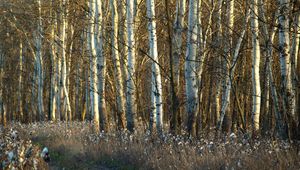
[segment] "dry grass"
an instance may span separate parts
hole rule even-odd
[[[14,125],[37,145],[46,146],[49,148],[51,158],[50,167],[52,169],[155,169],[253,169],[299,169],[300,165],[299,144],[284,141],[268,140],[264,139],[256,140],[248,140],[242,137],[227,137],[222,140],[215,140],[208,136],[199,140],[191,140],[187,138],[168,135],[163,140],[141,133],[133,135],[122,132],[95,135],[91,131],[90,124],[86,122],[74,122],[70,123],[66,126],[63,122],[56,123],[43,123],[27,125]]]

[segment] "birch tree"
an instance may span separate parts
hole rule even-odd
[[[216,23],[215,38],[213,43],[216,48],[219,49],[221,48],[222,42],[221,38],[222,30],[221,18],[222,12],[223,0],[218,0],[216,9],[217,11],[215,15],[216,19]],[[220,104],[221,90],[221,86],[219,78],[217,78],[216,81],[216,94],[214,99],[215,111],[215,118],[216,122],[218,122],[220,117]],[[219,66],[221,62],[221,57],[219,53],[217,53],[216,56],[216,66],[219,67],[218,72],[220,75],[221,71],[222,71],[220,66]]]
[[[56,101],[57,89],[57,80],[58,82],[56,75],[56,62],[57,58],[56,53],[55,35],[56,37],[55,31],[57,27],[57,23],[56,14],[54,11],[54,0],[52,0],[51,3],[53,10],[51,10],[51,14],[50,14],[53,18],[51,24],[51,35],[50,44],[51,62],[51,73],[50,96],[49,101],[50,99],[50,111],[49,109],[50,115],[50,120],[55,121],[56,119],[56,107],[57,105]]]
[[[224,94],[222,102],[221,110],[220,115],[220,119],[218,122],[218,129],[221,130],[225,114],[226,114],[226,111],[229,104],[229,97],[231,93],[232,87],[232,82],[235,71],[237,60],[239,56],[239,53],[242,42],[244,38],[245,33],[247,28],[247,23],[249,19],[250,14],[250,10],[248,9],[245,16],[245,20],[243,29],[238,39],[237,44],[234,50],[234,53],[231,67],[228,78],[228,83],[224,88]]]
[[[127,60],[128,58],[127,68],[128,74],[126,84],[127,82],[126,91],[127,97],[126,101],[127,101],[126,105],[127,117],[127,126],[128,130],[133,131],[134,125],[134,118],[136,114],[136,110],[135,85],[135,49],[134,28],[134,1],[132,0],[127,0],[126,9],[127,13],[126,11],[127,17],[126,15],[127,37],[128,35],[127,41],[128,55]]]
[[[253,85],[252,92],[253,99],[252,108],[253,129],[256,134],[259,129],[260,108],[261,104],[261,95],[260,78],[259,74],[260,52],[260,45],[258,35],[259,31],[258,20],[258,0],[252,0],[251,3],[251,21],[252,41],[252,87]]]
[[[156,126],[158,134],[161,136],[163,131],[163,115],[162,94],[162,84],[160,72],[159,62],[158,58],[157,43],[156,24],[155,17],[155,5],[154,0],[147,0],[147,14],[148,20],[149,44],[150,56],[152,59],[152,68],[151,66],[152,71],[151,86],[152,86],[151,99],[153,109],[152,110],[150,116],[150,121],[154,119],[154,115],[156,115]]]
[[[19,71],[18,88],[18,112],[17,112],[19,116],[21,122],[22,120],[23,122],[23,110],[22,93],[22,80],[23,76],[22,78],[23,70],[23,45],[22,40],[20,40],[19,45]]]
[[[118,116],[119,124],[120,128],[124,128],[126,127],[125,108],[125,101],[122,75],[120,63],[120,59],[118,45],[118,19],[117,4],[116,0],[110,0],[110,5],[112,21],[112,27],[111,42],[112,54],[114,66],[114,73],[116,88],[116,95],[117,103],[116,101],[117,107]]]
[[[64,100],[64,119],[67,120],[68,120],[68,115],[71,111],[71,109],[68,91],[67,86],[67,68],[66,49],[66,33],[67,25],[66,20],[67,20],[66,16],[66,12],[67,4],[66,0],[63,0],[61,6],[61,19],[60,38],[61,62],[61,96],[63,96]]]
[[[281,88],[284,106],[283,107],[287,117],[290,119],[288,120],[289,126],[289,134],[291,138],[294,138],[296,134],[296,130],[297,124],[296,126],[295,103],[295,94],[292,87],[291,61],[290,57],[289,28],[289,16],[288,18],[290,6],[288,0],[279,0],[279,18],[278,16],[279,22],[278,28],[279,32],[279,55],[280,59],[281,81]]]
[[[91,90],[90,88],[91,106],[91,110],[94,122],[94,129],[97,133],[98,132],[100,131],[99,118],[98,96],[97,91],[98,93],[98,88],[97,84],[98,80],[97,73],[97,58],[95,42],[96,42],[95,31],[95,24],[94,26],[95,21],[95,17],[99,16],[95,16],[96,6],[95,0],[90,0],[89,4],[90,14],[89,18],[90,18],[89,26],[88,41],[88,43],[87,41],[90,58],[90,71],[91,73],[90,82]]]
[[[227,119],[226,120],[226,127],[230,126],[230,117],[229,112],[226,116],[226,112],[228,112],[228,107],[230,104],[230,95],[225,93],[227,92],[225,89],[230,86],[231,87],[230,83],[229,70],[232,61],[232,57],[233,41],[234,12],[234,7],[235,1],[233,0],[227,0],[227,5],[226,14],[227,12],[226,20],[227,25],[225,31],[225,36],[227,40],[228,38],[228,43],[225,43],[224,54],[225,55],[222,60],[223,79],[222,80],[222,94],[221,111],[220,115],[221,115],[220,119],[224,119],[222,117],[223,114]]]
[[[104,24],[103,11],[103,5],[101,1],[102,0],[96,0],[96,23],[96,36],[97,44],[96,42],[97,49],[96,53],[97,51],[98,75],[98,84],[99,104],[99,109],[101,128],[106,131],[108,130],[108,123],[106,106],[105,95],[105,86],[106,66],[106,57],[104,56],[103,49],[103,42],[104,44],[103,37]]]
[[[185,62],[185,71],[186,91],[187,103],[186,107],[188,119],[187,124],[187,130],[190,135],[195,136],[196,136],[196,122],[195,120],[197,116],[198,112],[198,90],[196,72],[196,65],[195,61],[196,61],[197,39],[197,24],[197,9],[198,9],[196,0],[190,0],[189,3],[188,23],[187,44],[187,48]]]
[[[173,113],[171,121],[171,128],[170,126],[172,132],[177,133],[178,131],[178,126],[181,122],[178,122],[178,116],[180,116],[179,100],[178,98],[180,77],[179,72],[180,74],[180,67],[179,69],[180,62],[180,58],[182,55],[182,36],[184,24],[184,16],[186,9],[186,1],[184,0],[176,0],[176,5],[175,18],[173,26],[172,50],[172,61],[170,67],[172,67],[171,73],[171,77],[173,77],[173,86],[175,95],[173,100],[174,100],[173,104],[174,104]]]
[[[44,120],[44,115],[43,96],[43,66],[42,47],[42,32],[43,34],[42,25],[41,6],[41,0],[37,0],[38,9],[38,13],[37,28],[35,35],[35,45],[36,49],[35,54],[35,61],[37,81],[37,87],[38,85],[37,94],[37,105],[39,117],[39,120]]]

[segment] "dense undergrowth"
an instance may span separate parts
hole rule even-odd
[[[93,133],[90,122],[72,122],[68,123],[60,122],[45,122],[33,124],[13,124],[8,127],[16,130],[20,133],[21,138],[31,140],[34,146],[41,148],[47,146],[49,149],[51,160],[49,164],[50,169],[152,169],[300,169],[300,151],[299,142],[281,141],[267,138],[249,139],[246,135],[240,134],[231,134],[228,136],[223,136],[216,139],[214,135],[209,133],[205,134],[199,139],[192,139],[182,136],[165,135],[162,139],[149,135],[141,130],[133,134],[125,132],[102,133],[98,134]]]

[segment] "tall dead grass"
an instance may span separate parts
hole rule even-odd
[[[66,125],[62,122],[56,123],[45,123],[26,125],[19,125],[19,129],[37,144],[49,148],[51,158],[50,167],[54,169],[156,169],[238,169],[299,169],[300,165],[299,144],[269,139],[247,140],[241,137],[232,138],[228,137],[224,140],[209,139],[204,137],[198,140],[192,140],[179,136],[174,136],[168,135],[162,140],[142,133],[136,134],[131,134],[123,132],[118,132],[106,134],[102,133],[97,135],[92,133],[89,122],[73,122]]]

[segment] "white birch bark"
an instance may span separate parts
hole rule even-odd
[[[55,30],[57,27],[57,23],[56,14],[54,11],[54,0],[52,0],[52,6],[53,10],[51,10],[52,21],[51,30],[50,48],[51,58],[51,85],[50,101],[50,120],[55,121],[56,119],[56,108],[57,104],[56,102],[57,88],[56,69],[56,62],[57,58],[56,53],[55,36]]]
[[[216,38],[214,44],[218,50],[221,46],[221,36],[222,32],[221,25],[222,27],[221,20],[222,8],[223,0],[218,0],[216,10],[217,8],[216,17]],[[215,120],[217,123],[220,119],[220,104],[221,86],[221,82],[217,76],[216,85],[217,83],[216,92],[214,103],[215,107]],[[222,71],[221,67],[220,66],[221,61],[221,57],[218,53],[216,61],[218,69],[218,73],[219,75]]]
[[[179,69],[180,62],[180,58],[183,54],[182,53],[182,36],[184,24],[184,16],[186,8],[186,1],[184,0],[177,0],[176,2],[176,6],[175,19],[173,25],[172,49],[172,57],[172,73],[174,90],[173,95],[175,94],[174,99],[173,105],[174,105],[172,118],[170,124],[171,131],[174,133],[178,133],[178,126],[180,123],[178,119],[180,115],[180,110],[178,97],[179,93],[180,79],[180,67]]]
[[[125,96],[123,85],[122,73],[121,71],[120,60],[118,44],[118,16],[116,0],[110,0],[111,13],[112,21],[112,33],[111,37],[112,55],[114,64],[116,89],[117,106],[119,121],[121,122],[119,123],[122,127],[122,128],[126,127],[125,108],[125,99],[124,94]]]
[[[88,43],[88,48],[90,56],[90,69],[91,73],[90,82],[91,89],[90,93],[91,99],[91,107],[94,123],[94,127],[96,132],[100,132],[99,117],[98,97],[98,88],[97,84],[98,80],[97,73],[97,56],[95,42],[96,42],[95,31],[95,17],[99,16],[95,16],[96,6],[95,0],[90,0],[89,6],[90,10],[90,20],[89,24]]]
[[[186,109],[188,116],[187,126],[187,130],[189,134],[195,136],[195,128],[196,122],[195,120],[197,116],[198,106],[198,90],[196,72],[196,62],[197,40],[197,24],[197,8],[198,10],[197,4],[197,0],[190,0],[189,3],[188,25],[187,44],[187,48],[185,62],[185,70],[186,92],[187,102]]]
[[[61,6],[62,13],[61,14],[62,19],[61,22],[60,38],[61,46],[60,44],[61,52],[61,75],[61,85],[62,89],[61,93],[64,99],[64,120],[68,120],[68,115],[71,111],[71,109],[68,92],[67,87],[67,68],[66,49],[66,23],[66,10],[67,6],[66,0],[63,0]]]
[[[152,102],[152,106],[154,107],[151,114],[153,115],[156,114],[156,128],[159,135],[161,136],[163,132],[163,115],[162,94],[162,84],[160,72],[159,62],[158,58],[157,43],[156,24],[155,17],[155,4],[154,0],[147,0],[147,15],[148,19],[149,43],[150,57],[153,59],[152,64],[152,90],[151,94]]]
[[[126,16],[127,36],[128,36],[127,41],[127,50],[128,54],[127,61],[128,59],[127,66],[127,71],[128,71],[126,84],[127,83],[126,89],[127,99],[126,97],[127,105],[126,103],[127,121],[127,126],[128,130],[133,131],[134,127],[134,121],[136,113],[136,101],[135,94],[136,96],[135,85],[135,52],[134,21],[134,4],[133,0],[127,0],[126,11]]]
[[[230,49],[233,49],[233,38],[234,10],[235,9],[234,7],[235,1],[233,0],[227,0],[227,7],[226,11],[227,15],[226,17],[227,23],[225,31],[225,38],[229,41],[223,45],[225,45],[224,54],[225,55],[222,59],[223,78],[222,81],[222,94],[221,111],[220,115],[222,115],[224,111],[224,116],[230,117],[230,115],[226,115],[226,112],[228,112],[228,107],[230,104],[230,95],[227,95],[226,93],[226,89],[229,85],[231,88],[231,82],[229,74],[230,74],[229,71],[231,64],[232,57],[233,51]],[[230,123],[231,122],[226,122],[226,125],[229,125]],[[220,119],[223,119],[221,116]]]
[[[22,40],[20,40],[19,45],[19,70],[18,87],[18,113],[20,117],[20,120],[23,121],[23,111],[22,94],[22,82],[23,76],[22,78],[23,70],[23,45]]]
[[[40,120],[44,120],[44,115],[43,96],[43,68],[42,49],[42,31],[43,33],[42,26],[41,7],[41,0],[37,0],[38,10],[38,14],[37,29],[35,37],[36,55],[36,61],[37,79],[38,90],[37,91],[37,102],[39,118]]]
[[[229,104],[229,102],[232,86],[232,82],[236,66],[237,60],[239,56],[239,53],[242,42],[246,31],[247,22],[248,22],[250,14],[250,10],[248,10],[246,14],[245,19],[244,27],[237,42],[237,44],[234,50],[234,53],[232,63],[230,70],[229,75],[227,86],[225,86],[221,109],[220,115],[220,119],[218,123],[218,127],[220,131],[221,130],[225,114],[226,114],[226,111]]]
[[[252,106],[252,113],[253,129],[255,133],[259,130],[260,107],[261,105],[261,95],[260,78],[259,73],[260,53],[259,34],[258,17],[258,0],[252,0],[251,5],[251,21],[252,41],[252,87],[253,85],[252,94],[253,101]]]
[[[291,53],[291,71],[293,83],[293,90],[296,90],[297,86],[297,80],[299,80],[299,74],[297,77],[297,73],[296,70],[298,65],[297,65],[299,49],[300,35],[300,12],[298,11],[294,13],[293,29],[292,38]]]
[[[180,57],[182,54],[182,36],[184,24],[184,15],[186,11],[186,1],[184,0],[177,0],[176,3],[176,12],[174,24],[173,29],[174,27],[173,45],[173,52],[174,70],[174,82],[178,87],[179,85],[179,78],[180,78],[179,74],[180,70],[179,67],[180,61]]]
[[[97,44],[96,42],[97,49],[96,53],[97,51],[98,77],[98,85],[99,103],[99,107],[100,121],[101,127],[104,131],[108,129],[108,123],[106,107],[105,94],[105,86],[106,66],[106,59],[103,53],[103,33],[104,27],[103,8],[101,0],[96,0],[96,34]]]
[[[279,26],[278,24],[279,32],[279,52],[280,60],[281,80],[282,92],[284,108],[284,112],[285,112],[289,119],[288,121],[289,127],[289,134],[291,138],[295,137],[294,134],[296,126],[295,113],[295,94],[293,91],[292,85],[291,64],[290,54],[289,31],[289,8],[290,10],[289,4],[289,0],[280,0],[279,3]]]

